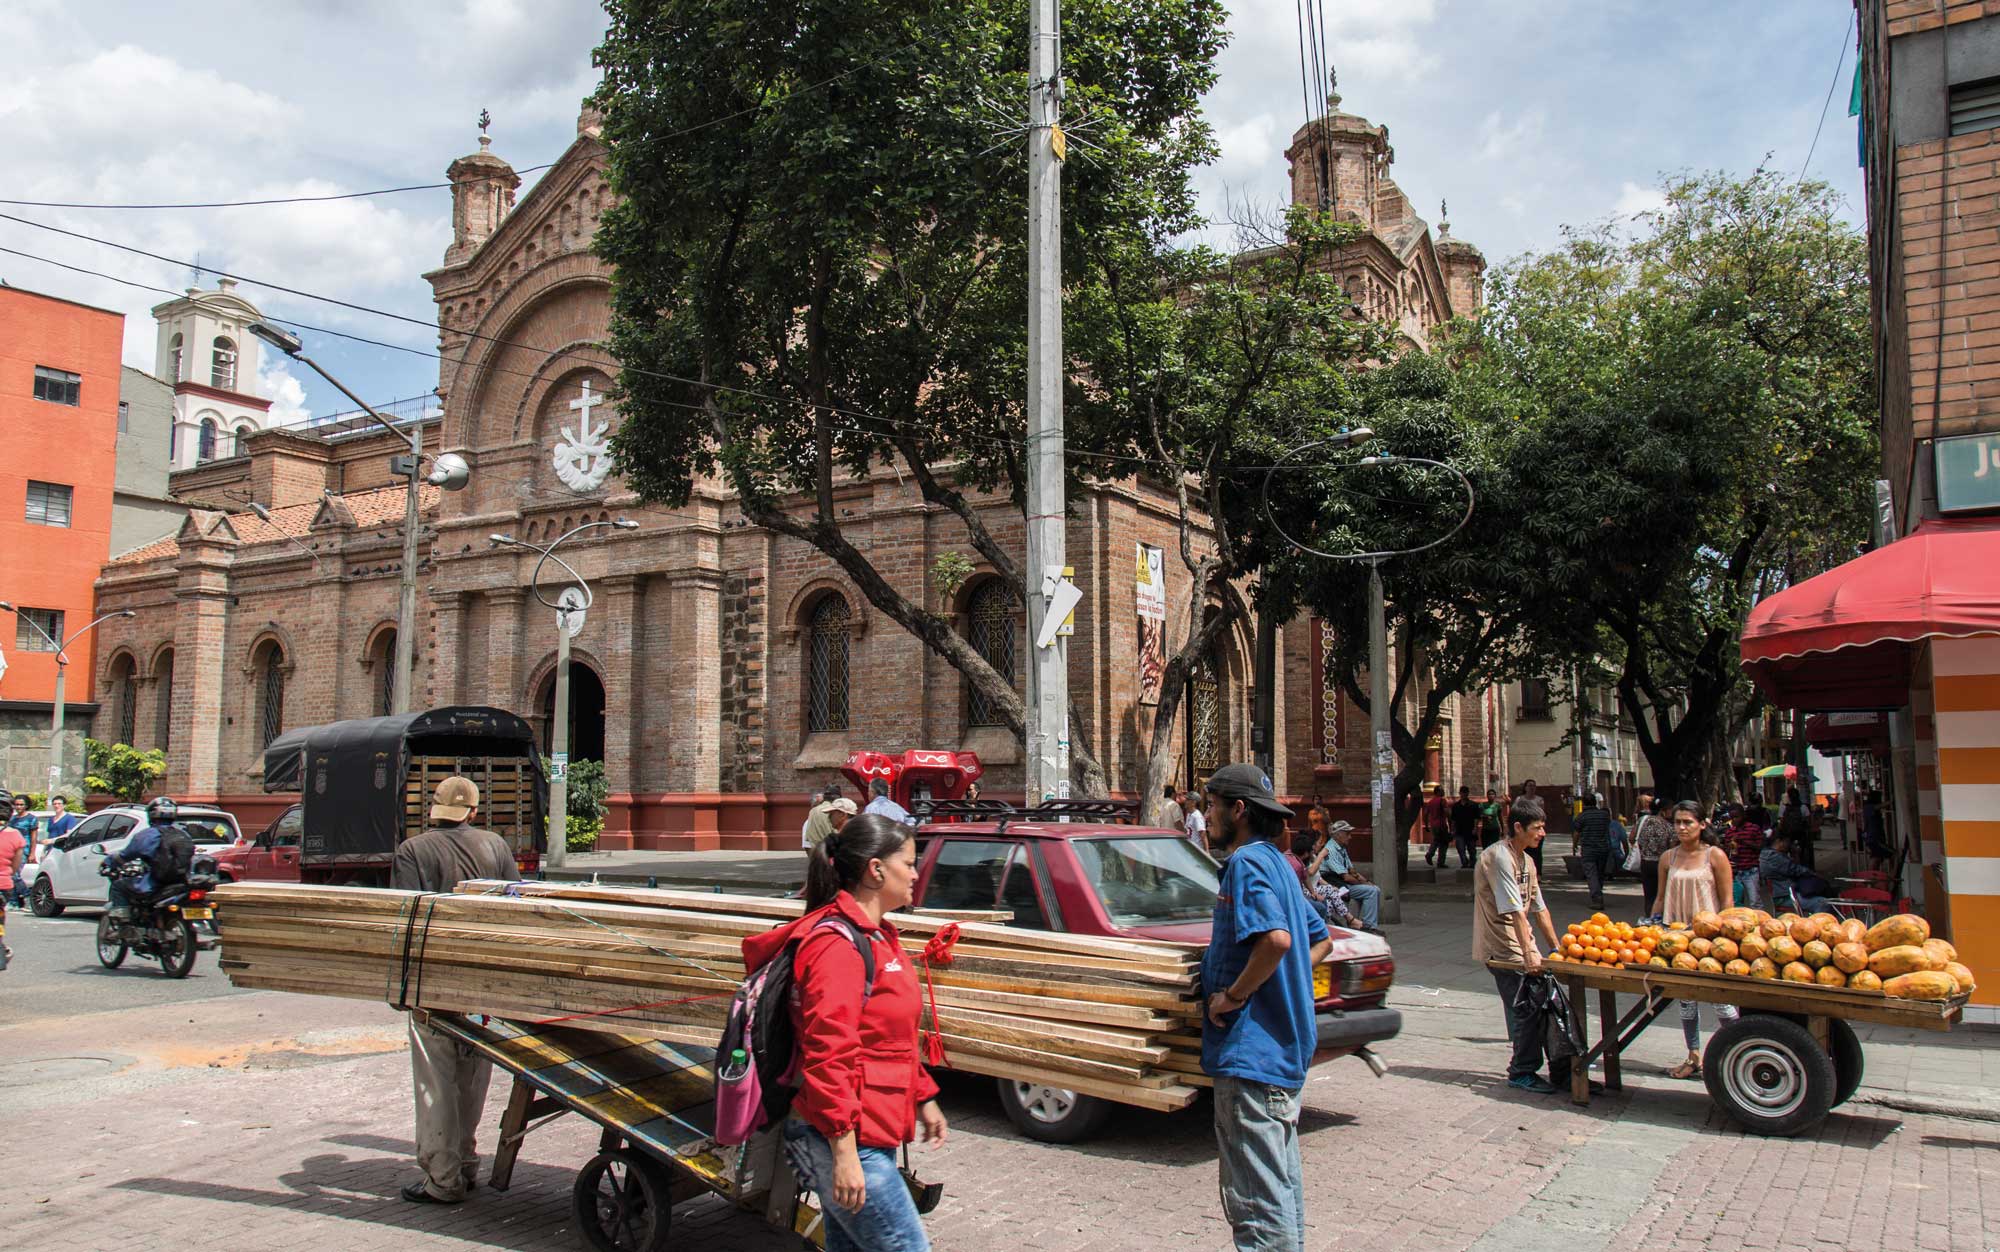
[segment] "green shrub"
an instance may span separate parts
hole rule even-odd
[[[595,850],[602,828],[602,818],[586,819],[571,813],[566,819],[567,829],[567,848],[573,852]]]
[[[87,756],[86,788],[93,793],[109,794],[124,802],[137,802],[166,769],[166,757],[160,749],[141,751],[122,743],[108,743],[87,737],[85,741]]]

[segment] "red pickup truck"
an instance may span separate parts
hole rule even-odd
[[[1090,935],[1130,937],[1206,946],[1219,887],[1219,865],[1177,831],[1101,822],[1037,820],[1033,813],[985,820],[928,822],[919,827],[920,863],[914,904],[927,909],[1011,909],[1014,925]],[[1389,945],[1379,936],[1332,927],[1333,950],[1314,972],[1320,1042],[1314,1064],[1357,1053],[1379,1067],[1365,1049],[1400,1032],[1401,1013],[1384,1005],[1395,971]],[[1077,1142],[1099,1129],[1113,1109],[1110,1101],[1043,1084],[999,1079],[999,1095],[1007,1115],[1026,1136],[1048,1142]]]

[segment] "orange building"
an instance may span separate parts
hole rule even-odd
[[[0,783],[12,789],[44,791],[48,783],[48,728],[57,675],[56,655],[40,632],[66,638],[92,619],[95,578],[109,554],[118,433],[123,314],[17,288],[0,286],[0,487],[0,600],[16,606],[17,613],[0,612],[0,651],[7,665],[0,677]],[[67,651],[65,789],[80,795],[84,739],[94,715],[94,637],[85,634]]]

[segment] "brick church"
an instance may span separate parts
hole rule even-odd
[[[590,247],[611,196],[595,114],[583,111],[574,142],[529,192],[487,139],[451,165],[453,240],[430,281],[438,309],[441,408],[407,420],[429,451],[459,451],[473,466],[465,491],[426,494],[414,704],[493,704],[552,725],[556,618],[527,591],[533,559],[489,542],[496,532],[543,543],[587,519],[632,518],[638,529],[587,531],[562,549],[596,594],[573,648],[571,757],[604,761],[611,799],[602,846],[672,849],[794,847],[809,791],[831,780],[851,749],[945,748],[978,752],[991,796],[1020,795],[1022,748],[950,667],[873,608],[833,564],[805,545],[748,525],[721,484],[701,482],[683,509],[643,506],[610,470],[603,440],[619,419],[609,400],[618,366],[605,352],[611,274]],[[261,748],[282,729],[387,712],[392,684],[403,491],[386,467],[399,442],[371,425],[344,423],[245,433],[229,455],[174,474],[173,492],[193,507],[177,536],[112,558],[98,582],[99,611],[137,611],[103,628],[97,663],[101,704],[140,746],[167,749],[165,793],[233,808],[251,829],[289,800],[261,792]],[[1071,685],[1088,742],[1118,791],[1136,789],[1153,714],[1137,689],[1138,585],[1146,545],[1165,552],[1168,647],[1185,631],[1188,581],[1178,562],[1173,502],[1134,481],[1095,488],[1073,503],[1068,545],[1082,599],[1070,648]],[[1293,197],[1365,224],[1370,234],[1339,261],[1346,284],[1369,316],[1393,323],[1419,347],[1440,324],[1478,309],[1485,261],[1477,249],[1424,222],[1392,179],[1387,127],[1338,111],[1299,131],[1288,151]],[[976,571],[944,601],[929,575],[940,553],[972,554],[959,524],[890,472],[838,485],[852,538],[909,597],[957,617],[964,635],[1002,671],[1026,683],[1025,622],[1001,586]],[[1302,618],[1281,627],[1274,773],[1281,794],[1324,794],[1365,825],[1367,720],[1324,683],[1320,623]],[[1225,761],[1249,758],[1253,629],[1226,637],[1191,682],[1177,732],[1179,779],[1194,782]],[[1501,692],[1455,698],[1430,777],[1480,784],[1506,779]],[[1020,515],[1000,499],[986,505],[995,534],[1021,544]]]

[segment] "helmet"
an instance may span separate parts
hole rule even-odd
[[[161,796],[153,799],[147,804],[146,815],[148,824],[156,827],[171,823],[177,819],[178,811],[177,803],[170,797]]]

